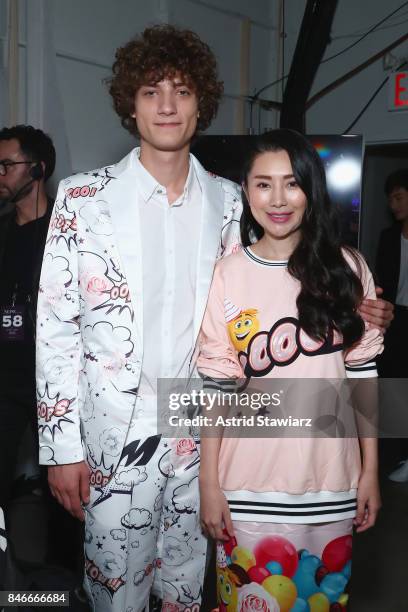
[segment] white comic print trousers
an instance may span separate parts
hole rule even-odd
[[[163,600],[162,612],[199,612],[205,568],[207,541],[201,531],[199,520],[199,489],[198,485],[199,451],[192,438],[168,439],[155,435],[141,440],[127,441],[120,462],[121,467],[105,486],[91,488],[91,499],[85,510],[85,578],[84,585],[94,612],[141,612],[148,609],[149,596],[152,592]]]

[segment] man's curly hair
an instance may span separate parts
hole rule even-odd
[[[121,120],[122,125],[132,134],[137,135],[136,120],[130,115],[134,110],[134,102],[135,94],[142,85],[157,83],[166,78],[173,78],[178,72],[195,92],[198,99],[199,116],[197,126],[197,131],[203,131],[208,128],[216,114],[223,91],[223,84],[218,78],[216,59],[209,46],[190,30],[182,30],[167,24],[146,28],[140,37],[133,39],[125,45],[117,49],[113,66],[113,76],[107,80],[115,109]]]

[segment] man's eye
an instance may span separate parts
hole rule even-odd
[[[149,90],[145,91],[143,95],[146,96],[152,96],[156,93],[155,92],[154,90]]]
[[[179,91],[178,89],[178,94],[182,96],[186,96],[190,95],[190,94],[189,90],[185,89],[180,89]]]

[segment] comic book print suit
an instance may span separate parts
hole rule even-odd
[[[143,300],[143,275],[139,217],[137,208],[138,190],[132,170],[138,152],[134,150],[118,164],[89,173],[78,174],[61,182],[51,220],[44,257],[39,296],[37,336],[37,374],[40,463],[50,466],[86,461],[90,470],[91,499],[85,510],[85,536],[86,586],[94,611],[135,612],[144,608],[151,588],[163,598],[165,607],[182,610],[200,606],[207,543],[199,527],[198,448],[192,439],[166,440],[157,435],[148,406],[136,402],[143,355]],[[194,313],[185,313],[193,319],[194,342],[198,335],[216,259],[239,248],[240,190],[234,183],[210,175],[191,157],[202,191],[201,241],[199,246]],[[190,372],[194,374],[195,359],[193,355]]]

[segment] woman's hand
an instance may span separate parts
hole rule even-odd
[[[228,503],[223,493],[218,485],[212,484],[205,485],[200,483],[200,517],[203,530],[214,539],[226,541],[234,535],[232,522]],[[223,531],[225,527],[227,534]]]
[[[381,507],[381,500],[379,487],[378,476],[376,472],[368,472],[363,470],[359,482],[357,496],[357,514],[354,520],[354,524],[358,533],[365,531],[374,525],[376,521],[377,515]]]

